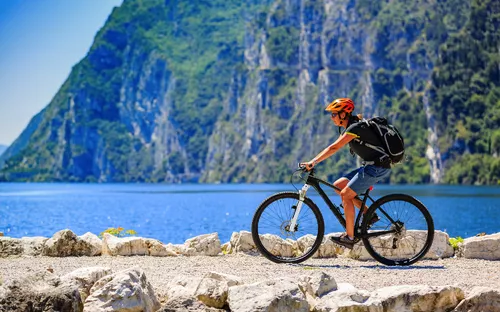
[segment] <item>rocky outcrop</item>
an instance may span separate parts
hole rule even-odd
[[[450,147],[437,141],[443,133],[457,130],[446,120],[445,104],[428,105],[426,101],[432,81],[439,50],[451,33],[460,33],[468,19],[468,1],[458,1],[456,11],[435,1],[419,3],[376,1],[361,2],[325,0],[253,0],[236,7],[233,2],[220,1],[212,5],[201,4],[200,15],[182,9],[189,1],[143,2],[139,15],[134,1],[126,1],[112,13],[85,57],[76,65],[49,105],[34,118],[19,138],[0,158],[1,178],[7,180],[135,181],[267,182],[283,181],[285,169],[298,160],[310,158],[310,153],[331,143],[336,136],[328,118],[318,118],[322,107],[336,97],[354,97],[358,111],[368,117],[381,113],[406,126],[408,145],[427,140],[414,154],[421,160],[429,159],[430,174],[425,173],[417,182],[441,182],[444,171],[444,159]],[[354,165],[356,161],[344,154],[336,158],[344,165]],[[219,16],[209,28],[197,20],[211,17]],[[413,15],[406,19],[399,7],[405,5]],[[341,167],[332,165],[324,174],[333,175]],[[189,37],[192,43],[188,50],[183,36]],[[417,129],[407,124],[421,120]],[[440,20],[452,20],[456,22],[435,24]],[[494,16],[494,9],[487,8],[488,16]],[[410,165],[404,171],[419,172]]]
[[[227,301],[229,288],[233,286],[242,285],[243,283],[240,278],[236,276],[228,275],[214,272],[210,272],[202,279],[195,292],[196,298],[207,306],[217,308],[225,308]]]
[[[258,311],[294,311],[309,312],[309,305],[304,294],[299,288],[296,282],[289,280],[282,280],[278,281],[270,280],[246,285],[237,286],[229,288],[228,302],[230,310],[235,311],[247,312]]]
[[[32,237],[14,238],[2,236],[0,239],[0,257],[6,257],[12,255],[38,256],[42,255],[44,245],[48,238],[42,237]]]
[[[458,255],[465,258],[471,258],[493,260],[500,260],[500,232],[495,234],[476,237],[466,238],[463,243],[459,243],[459,250]]]
[[[184,244],[184,254],[189,256],[202,255],[211,256],[215,256],[222,252],[221,245],[218,235],[218,233],[207,234],[198,236],[187,240]]]
[[[76,234],[69,230],[63,230],[54,234],[54,236],[46,241],[45,242],[43,248],[42,255],[55,257],[78,256],[94,256],[100,254],[99,245],[96,241],[96,236],[88,233],[82,238],[75,235]]]
[[[107,233],[103,234],[102,254],[108,256],[118,256],[116,255],[125,256],[143,255],[154,256],[177,256],[177,253],[170,246],[162,244],[159,240],[136,237],[124,237],[120,238]]]
[[[183,244],[164,244],[156,239],[137,237],[116,237],[107,233],[103,233],[103,241],[90,232],[78,237],[68,229],[55,233],[52,238],[34,237],[13,238],[9,237],[0,237],[0,257],[17,256],[38,256],[43,255],[60,257],[71,256],[94,256],[98,255],[113,256],[128,256],[141,255],[165,257],[172,256],[195,256],[199,255],[208,256],[226,255],[240,252],[252,255],[259,255],[249,231],[234,232],[230,241],[222,245],[221,244],[217,233],[205,234],[189,239]],[[450,245],[448,233],[440,231],[435,231],[433,244],[423,259],[436,259],[456,256],[460,257],[493,260],[500,260],[499,247],[500,233],[464,239],[456,253]],[[314,241],[315,237],[307,234],[296,241],[290,239],[284,240],[277,236],[268,234],[260,236],[266,248],[272,248],[275,253],[287,256],[302,252],[310,247]],[[323,241],[313,258],[331,258],[339,256],[344,256],[359,260],[371,260],[372,258],[365,249],[361,240],[351,251],[331,242],[330,237],[340,233],[330,233],[325,235]],[[419,245],[411,244],[414,240],[408,241],[407,248],[420,248]],[[412,233],[413,237],[418,237],[418,233]]]
[[[500,304],[500,294],[498,290],[484,287],[474,287],[464,297],[464,289],[452,286],[398,285],[381,288],[371,291],[359,289],[347,283],[337,283],[333,277],[321,271],[316,271],[305,274],[296,280],[287,279],[269,280],[246,284],[238,277],[216,272],[209,272],[202,278],[195,278],[187,276],[176,276],[164,288],[157,290],[162,293],[164,305],[160,304],[159,297],[140,268],[131,268],[113,274],[110,269],[101,267],[80,268],[61,277],[48,271],[40,272],[19,280],[12,280],[0,286],[0,312],[15,311],[87,311],[91,312],[108,311],[142,311],[146,312],[195,311],[314,311],[318,312],[335,311],[385,311],[389,312],[410,311],[430,312],[451,311],[463,312],[497,311]]]
[[[97,281],[90,290],[90,294],[85,301],[84,311],[100,312],[111,311],[135,311],[154,312],[160,308],[161,306],[151,284],[147,280],[146,276],[140,268],[132,268],[114,274],[105,276]]]
[[[0,312],[15,311],[57,311],[80,312],[83,310],[83,302],[77,284],[69,282],[64,282],[56,275],[48,271],[44,271],[31,275],[19,280],[10,281],[0,286]]]
[[[474,287],[469,293],[467,297],[463,300],[460,303],[453,311],[456,312],[492,312],[500,310],[500,291],[489,288],[483,287]]]
[[[77,285],[82,301],[85,302],[86,298],[89,296],[91,288],[99,279],[112,273],[111,269],[103,267],[90,267],[88,268],[84,268],[78,269],[65,275],[61,277],[61,282],[65,283]]]

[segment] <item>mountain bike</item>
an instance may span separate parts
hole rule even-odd
[[[323,242],[325,225],[321,211],[311,198],[307,197],[306,193],[312,185],[345,230],[346,224],[344,216],[339,207],[332,202],[320,185],[323,185],[340,192],[341,190],[332,184],[315,176],[315,167],[308,172],[303,167],[299,167],[300,176],[305,183],[299,192],[281,192],[273,195],[264,200],[257,209],[252,219],[252,237],[257,248],[263,256],[276,263],[300,263],[313,256]],[[390,194],[375,200],[369,194],[374,187],[370,187],[365,193],[355,197],[363,202],[355,221],[355,243],[361,241],[369,254],[376,260],[386,265],[393,266],[402,266],[414,264],[427,253],[432,244],[434,236],[434,225],[432,217],[426,207],[419,201],[410,195],[402,194]],[[372,203],[367,207],[367,199]],[[367,208],[366,213],[361,213]]]

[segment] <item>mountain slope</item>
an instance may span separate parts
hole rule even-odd
[[[442,182],[492,184],[500,179],[498,151],[499,86],[498,18],[500,11],[495,1],[390,1],[279,0],[234,2],[220,1],[157,1],[127,1],[114,10],[84,59],[75,66],[67,80],[45,110],[35,130],[27,128],[17,149],[0,159],[5,161],[1,174],[4,180],[60,181],[275,182],[286,180],[297,162],[310,159],[339,135],[323,111],[324,105],[336,97],[352,97],[365,117],[386,115],[404,134],[410,160],[396,167],[390,181],[398,183]],[[356,160],[343,150],[320,166],[330,180],[356,165]],[[489,168],[468,171],[471,158]],[[484,114],[491,117],[486,123],[480,119]],[[478,59],[468,65],[471,53]]]

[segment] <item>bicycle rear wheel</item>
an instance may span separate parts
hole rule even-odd
[[[376,260],[384,264],[392,266],[397,265],[403,266],[413,264],[423,257],[428,251],[432,244],[434,236],[434,226],[432,218],[425,206],[419,201],[411,196],[403,194],[391,194],[383,197],[373,203],[367,212],[362,225],[362,239],[365,247],[369,254]],[[367,222],[376,215],[381,219],[375,223],[370,227]]]
[[[324,235],[324,220],[318,207],[309,198],[305,198],[298,217],[294,232],[290,228],[290,223],[293,216],[299,200],[299,194],[291,192],[282,192],[274,195],[266,199],[257,209],[253,218],[252,225],[252,235],[254,243],[263,256],[272,261],[278,263],[299,263],[306,260],[314,254],[322,242]]]

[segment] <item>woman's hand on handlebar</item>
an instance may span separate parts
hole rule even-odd
[[[301,163],[300,162],[299,167],[305,169],[307,171],[309,171],[313,169],[317,162],[314,160],[310,160],[312,161]]]

